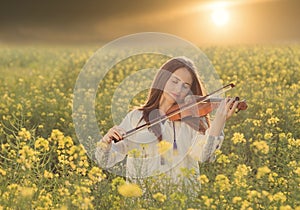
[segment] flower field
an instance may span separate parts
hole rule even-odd
[[[237,86],[227,94],[247,100],[248,109],[237,114],[228,121],[224,130],[225,138],[222,148],[216,152],[217,157],[215,163],[201,163],[201,177],[193,177],[194,171],[185,171],[187,181],[177,185],[173,184],[163,175],[146,179],[143,183],[129,183],[123,178],[103,170],[87,155],[84,148],[77,139],[72,118],[73,89],[79,73],[88,59],[97,49],[86,47],[47,47],[0,46],[0,145],[0,209],[154,209],[291,209],[300,209],[300,45],[283,45],[281,46],[255,46],[211,47],[202,49],[210,59],[224,84],[233,83]],[[147,55],[130,60],[128,65],[116,65],[100,84],[95,105],[98,122],[104,132],[112,126],[110,103],[114,90],[132,71],[154,65],[158,67],[164,62],[158,57]],[[132,106],[140,104],[145,100],[146,92],[142,92],[132,102]]]

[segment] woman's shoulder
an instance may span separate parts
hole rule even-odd
[[[143,111],[139,109],[134,109],[130,111],[130,112],[126,115],[131,117],[130,118],[134,120],[135,119],[139,118],[140,119],[142,117]]]

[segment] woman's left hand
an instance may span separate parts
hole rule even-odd
[[[215,118],[213,122],[212,123],[210,131],[210,135],[215,136],[219,136],[224,127],[226,120],[227,120],[232,116],[236,109],[239,102],[234,100],[236,99],[235,98],[231,98],[230,100],[227,98],[220,103],[220,104],[217,110]]]

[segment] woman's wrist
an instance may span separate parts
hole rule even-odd
[[[222,131],[224,128],[225,122],[218,121],[214,120],[211,126],[209,134],[211,136],[217,137],[221,135]]]

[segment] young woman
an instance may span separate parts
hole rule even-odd
[[[126,176],[132,178],[145,177],[155,175],[159,173],[168,173],[172,178],[177,179],[181,174],[181,168],[194,169],[199,175],[198,162],[210,161],[214,161],[214,151],[220,148],[224,138],[222,131],[226,120],[231,117],[238,103],[231,99],[222,101],[217,110],[214,121],[211,124],[208,117],[200,117],[196,123],[190,123],[187,121],[171,121],[167,119],[163,122],[154,125],[125,138],[122,137],[126,132],[142,124],[150,122],[158,117],[166,114],[172,105],[191,101],[195,97],[205,95],[203,87],[200,82],[197,75],[197,71],[192,61],[184,57],[177,57],[169,60],[161,67],[152,84],[146,103],[140,108],[129,112],[120,125],[112,127],[101,140],[95,152],[97,162],[102,167],[109,168],[121,161],[127,156],[126,165]],[[115,144],[113,140],[118,140]],[[230,107],[233,102],[232,109]]]

